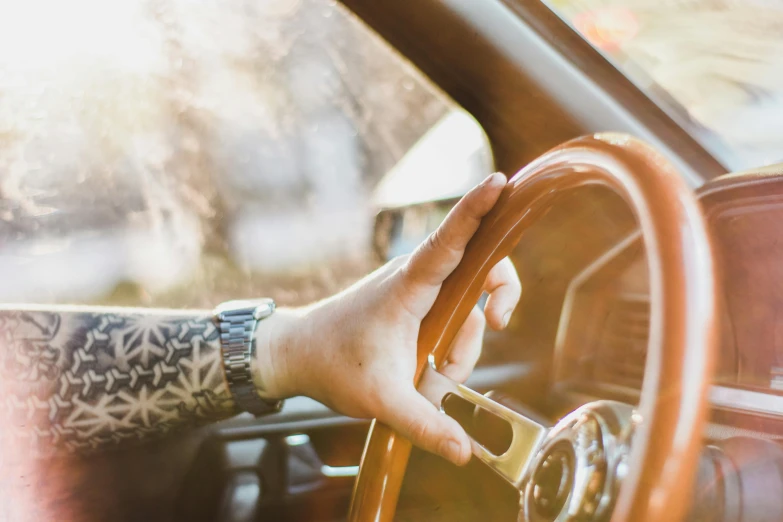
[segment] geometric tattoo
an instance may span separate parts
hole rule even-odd
[[[142,440],[186,427],[226,418],[237,412],[224,380],[218,333],[210,315],[130,309],[71,308],[59,307],[54,311],[32,310],[0,310],[0,430],[13,440],[13,446],[42,457],[61,452],[90,452],[123,443]]]

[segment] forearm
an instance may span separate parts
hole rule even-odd
[[[128,309],[62,307],[49,311],[31,308],[22,310],[0,310],[0,423],[17,448],[27,446],[44,455],[56,450],[81,451],[162,434],[175,429],[228,417],[236,411],[224,377],[217,331],[209,313]]]

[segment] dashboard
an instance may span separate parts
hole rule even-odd
[[[783,232],[779,226],[783,221],[783,195],[772,194],[752,201],[726,205],[714,214],[712,222],[715,233],[721,240],[719,248],[726,276],[722,280],[726,298],[727,314],[731,321],[732,338],[723,356],[736,358],[732,378],[735,383],[749,388],[776,393],[783,392],[783,262]]]
[[[765,171],[730,175],[717,179],[700,189],[699,196],[709,223],[719,277],[720,349],[714,382],[710,397],[713,410],[750,415],[754,418],[783,419],[783,255],[783,166]],[[632,232],[599,255],[571,280],[566,291],[555,340],[554,379],[556,387],[595,396],[631,400],[638,397],[643,377],[649,329],[650,306],[647,269],[642,241],[638,232]]]

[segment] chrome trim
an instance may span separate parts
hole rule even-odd
[[[325,477],[332,478],[357,477],[359,470],[359,466],[350,466],[334,467],[326,465],[322,465],[321,472]]]
[[[783,396],[769,394],[761,392],[747,390],[722,386],[712,385],[710,392],[710,402],[714,407],[773,415],[779,416],[783,416]]]
[[[347,466],[335,467],[324,464],[321,464],[320,471],[323,476],[327,478],[337,478],[354,477],[358,475],[359,470],[359,466]],[[286,444],[290,447],[309,445],[311,442],[310,437],[304,433],[297,433],[285,437]]]
[[[295,434],[285,437],[285,442],[289,447],[296,446],[300,446],[305,445],[310,443],[310,437],[306,434],[301,433],[299,434]]]

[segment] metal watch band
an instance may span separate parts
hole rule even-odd
[[[279,411],[283,401],[267,400],[260,397],[252,380],[251,363],[255,354],[254,332],[258,321],[271,316],[275,309],[275,303],[271,298],[251,301],[229,301],[221,304],[214,310],[214,318],[219,330],[223,364],[228,386],[238,408],[257,416],[265,415]]]

